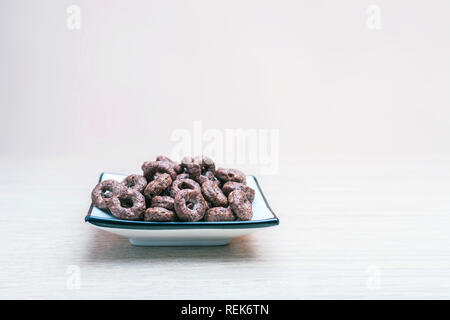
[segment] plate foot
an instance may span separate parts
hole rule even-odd
[[[227,239],[205,240],[153,240],[133,239],[129,239],[130,243],[135,246],[220,246],[229,244],[231,241],[231,239]]]

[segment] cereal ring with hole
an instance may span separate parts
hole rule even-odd
[[[232,181],[228,181],[223,185],[222,189],[224,193],[224,194],[228,196],[232,191],[237,190],[241,190],[246,193],[247,197],[250,202],[253,202],[255,195],[255,190],[242,183]]]
[[[188,189],[178,191],[175,199],[174,206],[176,214],[181,221],[190,221],[188,222],[198,221],[202,219],[207,209],[207,205],[206,202],[202,196],[200,191]]]
[[[175,180],[177,175],[171,164],[167,161],[148,161],[143,163],[142,167],[141,167],[144,173],[145,178],[149,181],[151,181],[155,178],[155,174],[158,173],[164,173],[169,174],[172,180]]]
[[[205,212],[204,220],[209,222],[226,221],[233,221],[235,220],[235,216],[230,208],[220,207],[215,207],[208,209],[206,213]]]
[[[117,181],[109,179],[98,183],[94,189],[92,190],[91,197],[93,204],[100,209],[104,210],[107,209],[111,202],[111,199],[120,192],[126,189],[124,186]]]
[[[189,174],[187,173],[180,173],[182,174],[178,174],[175,180],[182,179],[184,179],[189,178]]]
[[[202,155],[194,158],[194,162],[199,164],[203,173],[208,171],[213,173],[214,175],[215,171],[215,164],[213,160],[209,157],[204,155]]]
[[[215,175],[210,171],[206,171],[206,172],[196,177],[195,177],[194,181],[195,179],[200,185],[206,182],[206,181],[210,181],[219,182],[215,179]]]
[[[182,167],[186,172],[189,176],[190,178],[196,180],[201,174],[201,164],[195,161],[195,159],[191,157],[184,157],[181,162]]]
[[[213,207],[223,207],[227,206],[228,202],[227,198],[219,187],[214,181],[209,180],[205,182],[204,182],[201,187],[202,193],[205,199],[211,203]]]
[[[215,174],[216,176],[220,181],[226,183],[224,182],[232,181],[241,183],[246,184],[246,177],[244,173],[236,169],[228,169],[220,168],[216,170]]]
[[[144,218],[145,221],[166,222],[176,221],[176,216],[175,212],[172,211],[162,207],[151,207],[153,208],[149,208],[145,211]]]
[[[161,155],[156,158],[156,161],[166,161],[170,163],[177,174],[179,174],[183,172],[183,169],[179,163],[172,160],[168,157]]]
[[[189,157],[184,158],[185,167],[190,176],[190,178],[196,181],[201,184],[209,180],[215,180],[215,164],[212,159],[206,156],[202,155],[201,156],[197,156],[193,158]]]
[[[199,184],[195,181],[191,179],[187,178],[185,179],[176,179],[172,184],[171,188],[170,193],[173,198],[175,198],[177,193],[182,190],[187,189],[195,190],[201,192],[201,188]]]
[[[251,202],[249,201],[245,192],[241,190],[234,190],[229,194],[228,199],[230,207],[233,212],[240,220],[244,221],[251,220],[253,215]]]
[[[148,198],[150,199],[154,196],[160,195],[163,191],[167,189],[172,183],[171,175],[164,173],[163,173],[156,175],[154,180],[149,183],[146,187],[144,191],[144,195]]]
[[[113,197],[110,204],[109,209],[112,215],[120,219],[131,220],[140,220],[146,208],[145,205],[145,199],[143,195],[137,191],[130,189],[126,189],[117,195]]]
[[[173,198],[169,196],[156,196],[152,198],[151,203],[151,207],[157,207],[164,208],[168,210],[174,210],[174,198]]]
[[[122,183],[126,188],[135,190],[141,193],[142,193],[147,185],[147,180],[144,176],[136,174],[134,174],[127,176],[122,182]]]

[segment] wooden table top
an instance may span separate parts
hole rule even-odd
[[[132,247],[127,239],[93,228],[83,220],[90,203],[89,195],[101,171],[131,172],[133,168],[125,161],[118,164],[108,162],[109,167],[102,167],[101,161],[60,157],[32,160],[1,158],[0,203],[0,231],[2,242],[0,258],[0,298],[109,299],[262,299],[433,298],[450,298],[450,213],[450,167],[448,159],[433,158],[395,159],[282,159],[278,175],[257,176],[269,202],[280,219],[280,225],[232,241],[228,247]]]

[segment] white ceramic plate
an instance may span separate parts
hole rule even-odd
[[[233,238],[245,235],[263,228],[279,225],[279,220],[269,206],[255,177],[253,176],[247,176],[247,185],[255,190],[255,198],[252,204],[253,208],[253,218],[249,221],[206,222],[202,221],[196,222],[163,222],[133,221],[117,219],[108,212],[91,205],[85,221],[100,229],[120,235],[128,238],[131,244],[139,246],[204,246],[225,245],[229,243]],[[102,173],[100,177],[99,181],[110,179],[122,181],[127,175],[108,173]]]

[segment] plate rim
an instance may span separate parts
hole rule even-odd
[[[109,219],[92,217],[91,214],[94,206],[92,202],[84,221],[100,227],[128,229],[160,230],[175,229],[240,229],[261,228],[279,225],[279,219],[270,206],[263,192],[257,179],[254,175],[248,175],[254,178],[257,187],[262,196],[265,204],[273,216],[273,218],[251,221],[231,221],[209,222],[202,221],[192,222],[160,222],[144,221],[122,220]],[[122,174],[109,172],[102,172],[98,180],[100,182],[105,174],[110,174],[127,176]]]

